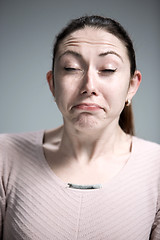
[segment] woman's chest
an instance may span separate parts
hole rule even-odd
[[[145,187],[145,182],[130,178],[127,182],[121,180],[112,186],[103,188],[98,190],[75,190],[58,186],[55,182],[41,182],[41,187],[38,182],[32,179],[32,185],[21,188],[14,186],[10,196],[8,198],[6,214],[4,221],[4,239],[11,240],[31,239],[38,240],[44,239],[48,240],[57,239],[61,240],[66,239],[72,240],[76,239],[81,240],[83,239],[120,240],[128,239],[133,240],[143,240],[148,238],[154,218],[156,209],[156,201],[155,194],[149,188]]]

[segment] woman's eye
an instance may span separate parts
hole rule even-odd
[[[65,71],[76,71],[78,69],[69,67],[64,67]]]
[[[116,71],[116,69],[102,69],[104,70],[100,70],[100,72],[105,73],[112,73]]]

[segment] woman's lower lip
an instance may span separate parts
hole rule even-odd
[[[95,105],[91,105],[79,104],[81,105],[76,105],[74,108],[82,110],[95,111],[101,109],[99,106]]]

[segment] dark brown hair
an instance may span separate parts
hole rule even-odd
[[[127,52],[130,62],[130,68],[131,78],[134,75],[136,68],[135,52],[133,46],[133,44],[128,34],[124,28],[120,25],[120,23],[110,18],[105,18],[101,16],[97,16],[93,15],[91,16],[84,16],[80,18],[74,19],[57,35],[53,50],[53,52],[52,71],[54,71],[54,62],[58,48],[61,42],[70,34],[78,30],[83,29],[88,26],[89,27],[93,27],[98,29],[102,29],[112,34],[122,41],[127,50]],[[131,105],[129,106],[125,106],[120,115],[119,122],[120,127],[127,133],[133,135],[134,135],[134,127],[133,114],[132,107]]]

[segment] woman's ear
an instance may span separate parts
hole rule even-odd
[[[136,93],[138,89],[141,82],[142,76],[140,72],[141,71],[136,70],[134,74],[134,75],[130,81],[130,83],[127,96],[126,100],[131,100]]]
[[[53,96],[55,96],[55,94],[54,91],[55,93],[54,89],[53,76],[53,75],[52,71],[48,71],[50,72],[47,72],[46,77],[50,90]]]

